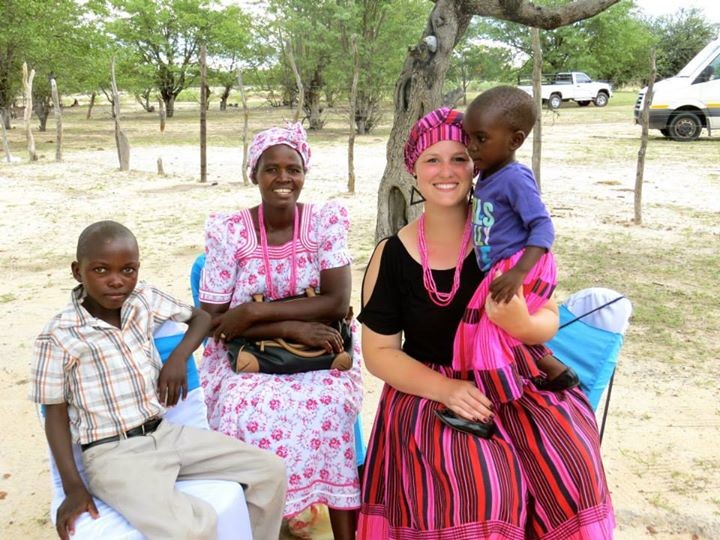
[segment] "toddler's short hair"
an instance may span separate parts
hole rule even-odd
[[[500,113],[513,131],[520,130],[527,136],[532,130],[536,121],[538,112],[533,98],[526,92],[516,87],[504,85],[492,88],[478,95],[471,103],[468,108],[468,114],[479,108],[486,108]]]

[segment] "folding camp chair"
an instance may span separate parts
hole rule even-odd
[[[547,344],[558,359],[575,370],[581,381],[580,388],[587,396],[595,411],[607,386],[607,391],[600,431],[600,438],[602,442],[617,361],[632,311],[632,303],[621,294],[613,290],[599,287],[584,289],[573,294],[559,307],[560,315],[560,328],[556,336]]]
[[[252,540],[252,535],[246,503],[242,486],[235,482],[215,480],[183,480],[176,483],[177,489],[188,494],[202,499],[211,504],[218,514],[218,538],[222,540],[238,539],[243,540]],[[126,521],[121,515],[99,499],[93,498],[100,516],[95,520],[85,513],[76,520],[73,540],[140,540],[144,537]],[[207,422],[203,391],[199,386],[197,370],[192,355],[187,362],[188,390],[187,398],[168,410],[163,418],[174,423],[205,429],[210,429]],[[155,334],[154,340],[163,363],[180,341],[185,330],[185,326],[168,320]],[[52,498],[50,512],[52,523],[56,522],[57,510],[65,497],[60,476],[51,452],[49,455],[52,489]],[[86,484],[87,482],[81,460],[81,450],[79,445],[73,445],[73,452],[77,468]]]
[[[191,290],[195,306],[199,308],[199,292],[200,282],[205,263],[206,255],[203,253],[196,258],[191,268],[190,279]],[[366,456],[366,446],[363,438],[360,417],[358,416],[354,425],[355,448],[356,454],[356,462],[359,467],[364,464]]]

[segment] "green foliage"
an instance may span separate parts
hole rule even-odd
[[[689,60],[709,42],[717,37],[720,30],[720,25],[709,23],[703,15],[701,11],[695,8],[687,9],[680,8],[675,14],[656,18],[650,21],[652,32],[656,39],[657,54],[656,59],[658,80],[676,75]]]
[[[92,24],[85,19],[78,4],[72,0],[60,0],[49,2],[38,0],[7,0],[0,3],[0,19],[3,25],[0,34],[0,108],[9,108],[21,92],[21,64],[27,62],[29,69],[35,69],[36,74],[33,86],[33,94],[38,106],[47,105],[50,91],[49,78],[55,76],[61,94],[83,90],[85,82],[91,75],[92,69],[84,60],[98,41],[99,35]]]
[[[647,60],[653,37],[647,24],[633,13],[633,2],[620,2],[591,18],[550,31],[540,31],[543,54],[543,72],[550,73],[561,71],[584,71],[594,78],[608,80],[617,86],[638,80],[648,72]],[[529,28],[506,21],[486,20],[481,23],[481,36],[504,44],[528,60],[518,70],[517,77],[530,78],[532,70],[532,49]],[[548,0],[543,4],[558,4],[560,0]]]

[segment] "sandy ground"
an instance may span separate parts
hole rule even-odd
[[[212,147],[209,154],[209,186],[196,183],[200,152],[195,147],[134,148],[130,173],[117,173],[114,149],[70,153],[62,164],[54,164],[51,152],[37,163],[0,164],[0,255],[4,278],[0,293],[0,344],[5,352],[0,374],[4,390],[0,398],[2,430],[0,446],[0,538],[54,538],[49,519],[49,481],[46,443],[32,404],[26,399],[32,341],[45,321],[64,305],[74,284],[69,271],[76,238],[82,228],[97,219],[112,218],[127,224],[139,237],[143,263],[141,277],[179,296],[189,298],[188,273],[194,257],[203,249],[203,222],[209,213],[258,203],[257,189],[241,185],[239,151]],[[717,382],[687,391],[686,381],[677,379],[648,348],[648,337],[631,330],[621,357],[603,449],[604,458],[618,519],[617,538],[720,538],[720,414],[717,397]],[[547,155],[543,176],[544,196],[554,214],[558,234],[584,238],[627,231],[632,212],[634,161],[609,159],[601,166],[564,160],[562,140],[577,135],[577,126],[546,126],[545,139],[555,150]],[[355,153],[358,172],[356,195],[345,195],[345,156],[342,144],[321,143],[314,146],[314,166],[307,179],[302,199],[309,202],[337,198],[348,206],[353,223],[350,244],[355,258],[353,304],[357,307],[362,272],[373,245],[377,186],[384,167],[385,139],[371,136],[363,138]],[[717,143],[715,166],[649,161],[647,170],[645,226],[628,232],[639,241],[655,242],[666,221],[668,207],[720,213],[719,181],[720,147]],[[367,374],[363,419],[365,434],[369,434],[380,389],[379,381]],[[586,135],[633,139],[638,130],[628,123],[586,127]],[[155,176],[155,160],[162,154],[167,177]],[[529,163],[528,144],[519,157]],[[696,377],[717,376],[717,365],[709,372]],[[621,283],[600,283],[621,290]],[[706,225],[718,232],[718,221]],[[589,275],[587,286],[596,285]]]

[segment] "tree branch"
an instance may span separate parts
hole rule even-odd
[[[620,1],[618,0],[575,0],[559,6],[539,6],[530,1],[522,0],[462,0],[464,9],[475,15],[495,18],[514,22],[533,27],[550,30],[592,17]]]

